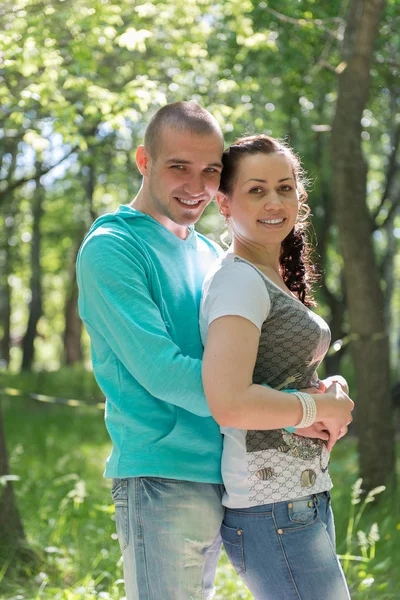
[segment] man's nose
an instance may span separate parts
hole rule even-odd
[[[185,190],[189,192],[193,196],[201,196],[204,192],[205,187],[205,183],[204,179],[202,175],[192,175],[187,181],[185,186]]]

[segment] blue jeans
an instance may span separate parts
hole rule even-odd
[[[341,566],[336,555],[334,525],[329,492],[324,492],[313,496],[288,502],[282,502],[242,509],[226,509],[225,516],[221,531],[225,548],[231,562],[254,596],[255,600],[348,600],[350,596]]]
[[[116,526],[124,563],[124,576],[127,600],[202,600],[212,598],[214,591],[214,578],[222,543],[220,533],[224,510],[221,502],[224,486],[150,477],[113,479],[112,495],[115,506]]]

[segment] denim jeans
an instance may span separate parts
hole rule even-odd
[[[212,598],[214,591],[214,578],[222,543],[220,533],[224,511],[221,501],[224,487],[216,485],[149,477],[113,479],[112,495],[115,506],[116,526],[124,563],[124,576],[127,600],[200,600]]]
[[[221,530],[224,545],[231,562],[254,596],[255,600],[348,600],[350,596],[341,566],[336,555],[334,525],[329,492],[324,492],[313,496],[288,502],[282,502],[241,509],[226,509],[224,521]]]

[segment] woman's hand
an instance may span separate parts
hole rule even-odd
[[[339,383],[332,383],[327,389],[325,393],[316,399],[317,405],[317,418],[322,424],[324,429],[328,431],[329,437],[327,447],[328,451],[331,451],[337,440],[344,436],[347,432],[347,427],[352,420],[351,412],[354,408],[354,403],[345,392]]]
[[[319,380],[319,384],[318,387],[312,387],[299,390],[310,394],[326,394],[328,389],[333,384],[339,385],[345,394],[348,395],[348,385],[345,379],[342,376],[338,375],[329,377],[323,380]],[[323,422],[316,422],[308,428],[298,429],[296,430],[296,434],[306,437],[323,439],[324,440],[330,440],[329,432],[326,426]],[[342,426],[337,435],[335,442],[331,440],[327,446],[330,452],[337,440],[345,436],[348,430],[347,424],[346,426]]]

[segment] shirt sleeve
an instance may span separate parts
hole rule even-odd
[[[112,351],[130,373],[152,396],[180,407],[202,417],[211,417],[204,394],[201,376],[201,360],[184,355],[171,338],[161,312],[151,295],[144,260],[139,251],[132,251],[132,247],[124,238],[124,232],[110,232],[106,234],[94,236],[86,241],[80,253],[77,264],[77,277],[79,289],[79,307],[82,320],[99,333]]]
[[[223,266],[205,283],[201,308],[201,317],[207,327],[215,320],[224,316],[240,316],[249,320],[260,330],[270,311],[270,298],[265,284],[261,276],[252,266],[242,262],[232,262]]]

